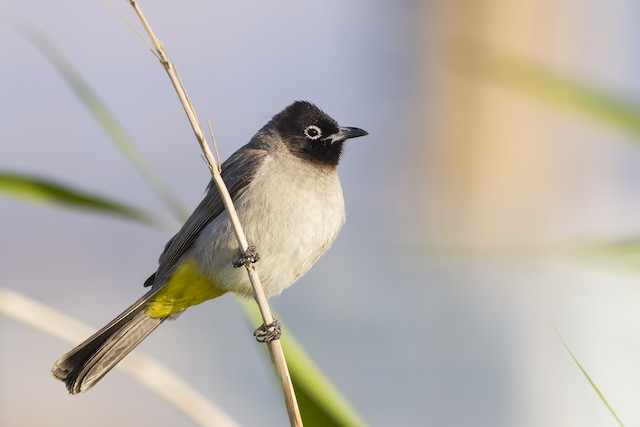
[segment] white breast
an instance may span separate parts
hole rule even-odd
[[[338,175],[334,168],[320,168],[288,153],[277,151],[268,155],[248,188],[234,203],[249,243],[254,244],[261,258],[256,267],[267,297],[278,294],[307,272],[335,239],[345,219],[344,201]],[[239,248],[225,212],[209,224],[203,231],[195,243],[194,256],[203,269],[217,284],[233,292],[245,295],[252,295],[252,290],[244,267],[236,270],[231,263],[239,257]]]

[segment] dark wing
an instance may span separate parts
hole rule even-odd
[[[177,261],[193,243],[204,227],[224,210],[223,201],[212,179],[207,188],[207,194],[182,227],[166,245],[164,250],[159,259],[159,269],[145,281],[144,286],[161,285],[156,283],[156,277],[161,278],[166,277]],[[222,166],[222,177],[233,200],[237,199],[251,182],[256,172],[267,153],[265,149],[258,144],[249,143],[233,154]]]

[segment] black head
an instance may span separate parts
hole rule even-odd
[[[367,135],[366,131],[356,128],[340,128],[337,122],[313,104],[305,101],[296,101],[274,116],[270,124],[279,134],[291,152],[298,157],[323,165],[334,166],[338,164],[342,149],[343,142],[350,138]]]

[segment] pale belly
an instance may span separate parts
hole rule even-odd
[[[281,162],[272,162],[258,172],[252,184],[234,203],[249,244],[254,244],[261,258],[255,266],[267,297],[277,295],[305,274],[334,241],[344,221],[345,215],[343,195],[337,174],[313,169],[301,175],[298,162],[283,166]],[[216,286],[235,293],[248,296],[252,295],[252,290],[245,268],[233,268],[233,261],[240,257],[239,245],[229,223],[227,215],[223,213],[205,228],[195,243],[192,255],[205,275],[209,277]]]

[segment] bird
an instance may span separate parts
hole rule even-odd
[[[89,390],[144,339],[166,320],[176,318],[189,307],[228,293],[250,298],[253,294],[252,286],[245,271],[240,267],[248,262],[255,262],[267,298],[278,295],[304,275],[329,248],[336,238],[345,221],[345,205],[337,168],[346,140],[369,134],[360,128],[339,126],[337,122],[314,104],[307,101],[295,101],[273,117],[250,140],[227,159],[221,166],[221,174],[231,196],[241,224],[251,247],[243,252],[237,240],[217,188],[211,180],[203,199],[180,229],[168,242],[159,258],[158,269],[143,283],[149,290],[138,300],[96,333],[58,359],[52,367],[52,375],[65,383],[70,394],[77,394]],[[260,342],[279,338],[279,328],[264,324],[255,334]]]

